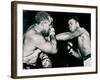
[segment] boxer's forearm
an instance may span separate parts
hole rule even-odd
[[[52,46],[53,50],[57,50],[57,44],[55,35],[55,31],[54,28],[51,28],[49,33],[50,41],[50,42]]]
[[[56,35],[56,39],[59,40],[69,40],[79,36],[84,33],[84,29],[83,28],[79,28],[81,29],[77,29],[75,32],[71,33],[73,32],[67,32],[61,33]]]
[[[55,34],[51,34],[50,37],[50,42],[52,46],[52,50],[57,51],[57,44],[55,36]],[[54,31],[54,33],[55,33],[55,32]]]
[[[72,37],[70,33],[69,32],[65,32],[63,33],[57,34],[56,37],[57,40],[67,40],[72,39]]]

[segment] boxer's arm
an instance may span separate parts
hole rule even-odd
[[[33,42],[37,48],[41,49],[41,51],[45,51],[44,52],[53,54],[57,53],[57,49],[55,40],[53,39],[49,41],[46,41],[44,37],[40,35],[35,35],[33,41]]]
[[[83,28],[79,28],[81,29],[78,29],[74,32],[73,33],[69,32],[67,32],[61,33],[56,35],[56,39],[59,40],[69,40],[79,36],[84,33],[84,29]]]
[[[71,39],[71,36],[69,32],[66,32],[58,34],[56,36],[57,41],[58,40],[67,40]]]
[[[56,38],[55,36],[55,32],[54,28],[51,28],[49,34],[50,40],[56,49],[57,45]]]

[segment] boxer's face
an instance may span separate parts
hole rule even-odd
[[[75,31],[77,27],[77,22],[73,19],[71,19],[68,21],[69,29],[72,33],[73,32]]]
[[[43,23],[43,28],[46,34],[47,34],[52,26],[51,24],[52,24],[53,19],[50,17],[48,17],[48,19],[43,20],[42,25]]]

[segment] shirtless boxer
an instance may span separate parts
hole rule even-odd
[[[55,36],[55,32],[53,27],[52,26],[52,22],[53,20],[47,12],[38,12],[35,17],[35,19],[37,23],[30,26],[24,35],[24,41],[23,46],[24,44],[23,51],[23,62],[26,66],[27,65],[37,66],[37,59],[40,58],[41,60],[42,67],[47,67],[45,68],[50,67],[52,67],[52,64],[50,59],[47,54],[56,54],[57,52],[56,41]],[[28,68],[29,68],[29,66],[25,67]]]
[[[77,43],[78,41],[78,49],[79,47],[78,52],[75,52],[71,47],[70,51],[74,57],[75,56],[77,58],[81,58],[82,57],[84,62],[84,66],[86,66],[90,65],[91,56],[90,58],[91,54],[91,43],[90,36],[86,29],[85,30],[82,26],[81,28],[78,20],[76,17],[73,17],[69,19],[68,23],[69,27],[68,25],[70,32],[67,32],[61,33],[57,35],[56,34],[56,39],[59,40],[69,40],[73,39],[77,37],[78,39]]]

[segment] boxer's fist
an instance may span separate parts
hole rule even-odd
[[[42,54],[41,52],[40,57],[42,63],[42,67],[47,68],[53,67],[52,66],[52,64],[50,59],[47,54],[43,53]]]

